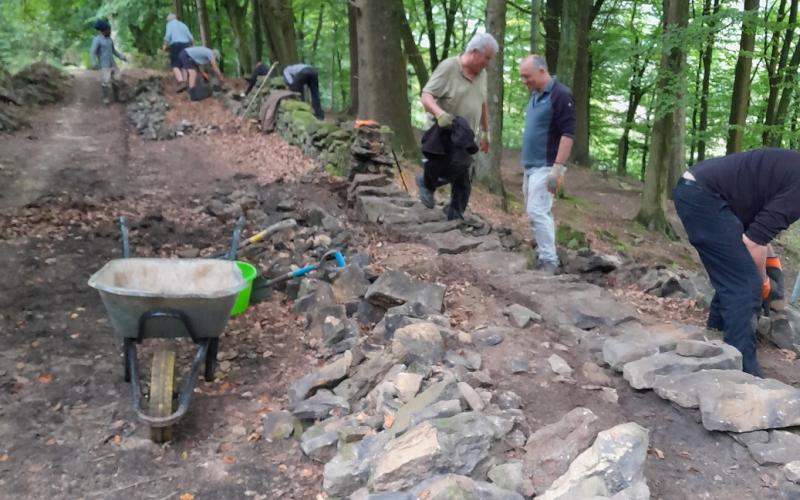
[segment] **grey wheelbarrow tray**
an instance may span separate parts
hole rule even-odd
[[[89,285],[98,290],[111,322],[114,334],[124,341],[124,365],[126,382],[131,382],[133,405],[139,419],[154,428],[169,427],[186,414],[200,366],[205,361],[205,378],[212,381],[218,346],[218,339],[225,327],[238,293],[245,288],[246,284],[234,262],[229,260],[201,259],[125,258],[110,261],[90,278]],[[190,371],[180,391],[178,409],[169,416],[155,417],[148,415],[142,410],[136,351],[136,344],[147,338],[174,338],[188,336],[199,346]]]

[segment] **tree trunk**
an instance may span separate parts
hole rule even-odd
[[[500,196],[503,210],[507,211],[507,205],[502,177],[501,167],[503,152],[503,116],[504,88],[504,45],[506,25],[506,0],[488,0],[486,12],[486,30],[498,40],[499,50],[489,63],[487,77],[488,110],[490,137],[490,147],[488,155],[488,170],[484,175],[477,178],[486,184],[490,192]]]
[[[359,105],[358,51],[357,21],[358,13],[356,7],[349,1],[347,5],[348,17],[348,44],[349,48],[350,102],[349,114],[353,115],[357,114]]]
[[[688,25],[688,3],[683,0],[663,0],[663,17],[662,54],[656,91],[654,123],[646,172],[641,207],[635,219],[650,230],[662,231],[674,236],[674,231],[669,224],[665,216],[665,204],[668,190],[673,186],[669,184],[670,177],[683,168],[684,158],[684,111],[682,99],[685,80],[684,70],[686,54],[682,46],[683,30]]]
[[[225,69],[225,61],[221,55],[222,49],[222,37],[221,18],[219,6],[219,0],[214,0],[215,17],[216,25],[216,38],[211,37],[214,39],[214,44],[220,52],[220,59],[221,60],[217,61],[219,68],[220,72],[224,73]]]
[[[618,151],[617,174],[621,176],[627,175],[627,159],[629,151],[629,133],[634,123],[636,112],[643,96],[642,79],[647,67],[648,62],[647,58],[642,59],[637,50],[632,64],[633,68],[633,72],[630,83],[628,105],[626,112],[625,122],[623,126],[623,133],[618,144]],[[639,41],[637,36],[635,43],[638,49]]]
[[[743,146],[744,128],[748,109],[750,89],[750,76],[752,64],[752,57],[755,41],[755,26],[759,0],[745,0],[745,9],[743,21],[739,55],[736,63],[730,112],[727,145],[727,153],[741,152]]]
[[[530,41],[530,50],[531,54],[538,54],[540,45],[541,31],[540,27],[541,15],[540,8],[542,0],[531,0],[531,18]]]
[[[259,4],[258,0],[250,0],[251,18],[251,22],[253,30],[253,35],[251,49],[251,60],[255,68],[256,63],[262,61],[263,53],[263,42],[261,21],[259,9]]]
[[[800,41],[798,41],[784,76],[783,87],[783,91],[776,110],[773,131],[770,135],[770,140],[768,145],[774,147],[780,147],[784,130],[783,131],[790,103],[791,103],[795,87],[797,71],[800,66]]]
[[[698,131],[697,152],[697,162],[704,161],[706,152],[706,139],[705,137],[708,125],[708,100],[710,84],[710,79],[714,42],[714,32],[707,37],[702,59],[703,71],[702,87],[700,97],[700,118]],[[713,12],[716,16],[720,9],[720,0],[714,0]],[[703,15],[707,15],[709,0],[705,0]],[[713,25],[716,32],[716,21]]]
[[[546,61],[551,72],[558,70],[559,45],[561,36],[560,31],[560,22],[562,11],[562,0],[546,0],[546,5],[544,18],[545,38],[545,55]]]
[[[294,19],[291,0],[261,0],[260,11],[262,23],[267,39],[269,49],[273,62],[277,62],[279,70],[289,65],[299,63],[299,59],[295,34]]]
[[[450,0],[442,0],[442,6],[445,11],[445,33],[441,56],[441,60],[448,58],[450,49],[452,45],[452,41],[454,32],[455,17],[459,7],[463,0],[462,1]]]
[[[322,28],[325,3],[320,3],[320,7],[317,24],[312,45],[312,58],[316,58],[316,55],[319,41]]]
[[[423,89],[429,78],[429,74],[423,58],[419,51],[406,16],[403,10],[400,27],[404,51],[409,61],[413,67],[419,84],[420,90]]]
[[[176,17],[179,20],[181,20],[183,16],[182,11],[182,0],[172,0],[172,12]]]
[[[574,81],[577,59],[577,39],[580,30],[578,26],[581,15],[581,11],[585,10],[586,4],[585,0],[568,0],[563,2],[560,29],[560,35],[557,70],[556,73],[559,81],[571,89],[574,85]]]
[[[573,75],[572,90],[575,101],[575,109],[576,125],[572,158],[575,164],[590,166],[589,135],[590,75],[590,53],[589,40],[592,23],[592,0],[570,0],[569,3],[577,6],[575,25],[577,33],[577,39],[575,45],[575,67]]]
[[[769,91],[764,120],[764,130],[762,134],[762,141],[764,145],[770,144],[774,138],[772,132],[774,127],[778,102],[781,92],[781,87],[783,82],[795,27],[798,4],[797,0],[792,0],[789,17],[789,21],[783,36],[782,48],[778,49],[781,37],[781,31],[777,28],[773,33],[770,41],[771,55],[767,68],[769,79]],[[778,15],[778,23],[782,23],[785,13],[785,6],[786,0],[781,0]]]
[[[362,119],[372,119],[389,126],[393,131],[393,145],[408,158],[417,158],[419,154],[415,138],[412,132],[408,97],[406,69],[402,52],[400,29],[403,5],[401,0],[384,0],[377,2],[370,0],[356,0],[358,13],[357,19],[359,84],[359,98],[358,117]]]
[[[249,0],[245,0],[243,5],[240,5],[240,0],[221,0],[228,16],[241,72],[248,75],[253,71],[253,63],[249,35],[246,24],[247,16],[247,9]]]
[[[202,45],[206,47],[211,47],[212,45],[210,28],[209,19],[206,2],[205,0],[195,0],[198,23]]]
[[[435,70],[439,62],[436,43],[436,30],[433,17],[433,11],[432,0],[423,0],[423,4],[428,38],[429,55],[431,64],[431,70]]]

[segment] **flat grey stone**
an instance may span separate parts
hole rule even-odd
[[[581,368],[581,373],[586,380],[591,384],[601,386],[608,386],[612,385],[611,379],[604,369],[595,363],[589,361],[584,363]]]
[[[485,408],[485,403],[478,393],[468,384],[464,382],[459,382],[457,386],[462,397],[467,404],[468,407],[474,411],[481,411]]]
[[[352,362],[352,353],[348,351],[334,361],[323,366],[306,375],[292,384],[289,389],[288,394],[290,406],[294,406],[303,400],[307,398],[312,391],[319,388],[327,388],[335,386],[340,381],[346,377]]]
[[[422,422],[429,420],[451,417],[463,411],[462,402],[458,399],[450,399],[436,402],[418,411],[411,416],[410,421],[410,426],[412,427]]]
[[[490,326],[476,330],[471,333],[473,343],[479,347],[487,347],[496,345],[502,342],[506,335],[513,334],[513,330],[508,328],[495,326]]]
[[[507,391],[502,391],[497,394],[496,401],[498,407],[504,410],[509,409],[519,409],[522,405],[522,400],[519,395],[512,391],[506,390]]]
[[[437,312],[442,311],[445,290],[442,286],[415,280],[403,272],[395,271],[388,271],[380,276],[369,288],[366,293],[366,299],[372,303],[386,309],[409,302],[417,302]]]
[[[510,365],[511,373],[513,374],[522,373],[527,373],[530,369],[530,365],[528,359],[522,359],[516,358],[518,359],[512,359]]]
[[[304,454],[313,459],[319,462],[325,462],[331,459],[336,452],[336,447],[338,440],[338,429],[343,425],[343,421],[339,419],[331,419],[324,422],[320,422],[310,427],[304,432],[300,438],[300,447]]]
[[[608,338],[603,345],[603,359],[611,368],[617,371],[622,371],[624,365],[630,362],[659,353],[673,350],[679,341],[685,339],[704,339],[707,332],[699,327],[664,324],[647,326],[632,323],[624,328],[621,335]]]
[[[354,403],[364,397],[376,384],[382,380],[384,376],[398,361],[390,350],[382,350],[368,354],[366,361],[358,365],[350,376],[337,385],[334,389],[334,393],[348,401]]]
[[[792,461],[785,464],[783,468],[786,479],[791,482],[795,483],[800,484],[800,461]]]
[[[323,471],[323,489],[329,496],[343,498],[361,488],[365,486],[369,475],[369,471],[376,454],[389,440],[389,436],[386,432],[366,437],[357,443],[352,443],[342,446],[336,455],[325,464]]]
[[[625,492],[624,498],[640,500],[649,499],[649,491],[645,483],[644,468],[649,442],[648,430],[632,422],[618,425],[598,434],[594,444],[575,459],[565,474],[558,478],[546,492],[538,498],[542,500],[568,500],[598,497],[612,497]]]
[[[346,400],[325,389],[321,389],[315,394],[309,398],[298,403],[291,408],[292,414],[298,418],[303,419],[317,420],[327,418],[333,411],[337,411],[341,414],[349,413],[350,407]]]
[[[272,440],[285,439],[290,437],[294,431],[295,427],[295,418],[289,411],[278,411],[269,413],[263,417],[263,434],[264,438],[270,441]]]
[[[713,357],[690,357],[682,356],[674,352],[666,352],[653,355],[625,364],[623,370],[623,376],[634,389],[645,389],[652,388],[657,377],[661,376],[696,372],[702,370],[720,369],[741,370],[742,366],[742,357],[740,352],[735,348],[720,341],[709,341],[721,350],[721,354]]]
[[[421,414],[428,407],[441,401],[458,399],[460,395],[458,390],[456,381],[452,375],[446,374],[442,380],[432,384],[405,405],[400,408],[396,414],[390,430],[394,434],[400,434],[406,431],[412,424],[412,420],[417,414]]]
[[[548,363],[553,372],[566,377],[571,376],[573,370],[565,360],[556,354],[552,354],[548,359]]]
[[[786,431],[776,430],[769,433],[770,437],[768,442],[764,443],[752,443],[748,446],[748,450],[755,461],[761,465],[771,465],[776,464],[781,465],[796,461],[800,461],[800,436],[794,433]]]
[[[340,270],[338,275],[332,285],[332,291],[335,302],[339,304],[344,304],[352,301],[356,301],[364,296],[370,285],[362,268],[355,265],[349,265]]]
[[[800,424],[800,390],[773,379],[761,379],[740,371],[730,370],[706,370],[682,376],[658,377],[655,389],[657,394],[682,406],[692,408],[699,407],[704,427],[709,430],[744,432],[796,426]]]
[[[519,304],[512,304],[504,309],[503,313],[508,316],[512,326],[519,328],[525,328],[531,321],[538,322],[542,319],[540,315],[526,307]]]
[[[488,473],[489,480],[495,485],[505,490],[516,492],[526,497],[531,497],[534,493],[533,485],[529,479],[525,476],[523,463],[518,461],[514,461],[498,465],[491,468]]]
[[[717,356],[723,353],[722,347],[712,342],[697,340],[690,340],[688,339],[679,341],[676,346],[675,353],[681,356],[688,357],[703,357],[705,358]]]
[[[423,237],[423,242],[436,250],[438,254],[460,254],[475,249],[481,245],[482,239],[464,235],[460,230],[453,230],[442,233],[433,233]]]

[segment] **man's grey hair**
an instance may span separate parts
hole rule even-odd
[[[167,22],[169,22],[177,19],[177,17],[174,13],[170,13],[167,17]]]
[[[212,49],[212,52],[214,56],[215,61],[218,63],[220,62],[221,56],[220,51],[216,49]]]
[[[484,53],[490,51],[495,55],[499,50],[498,43],[492,35],[488,33],[476,33],[467,44],[466,49],[467,52],[474,51],[480,51]]]

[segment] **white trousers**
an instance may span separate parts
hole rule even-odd
[[[552,213],[553,196],[547,189],[547,178],[553,167],[542,167],[525,169],[523,183],[523,198],[536,243],[539,262],[544,262],[559,265],[555,242],[555,225]]]

